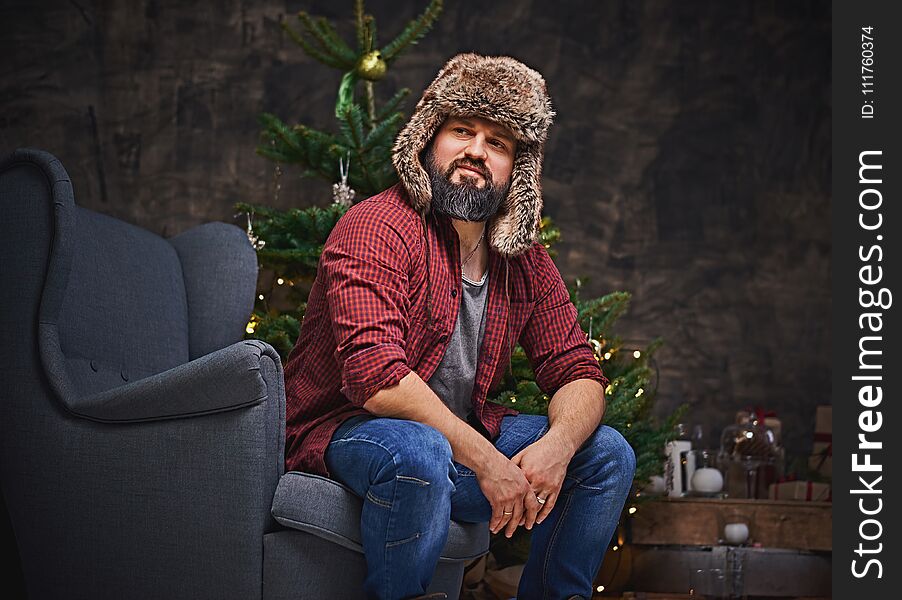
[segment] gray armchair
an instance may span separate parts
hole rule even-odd
[[[29,595],[34,598],[358,598],[365,570],[359,539],[359,500],[338,483],[303,473],[283,473],[285,398],[281,363],[276,352],[263,342],[240,339],[252,307],[257,271],[255,254],[239,227],[211,222],[167,240],[124,222],[75,206],[69,176],[56,158],[38,150],[19,150],[0,162],[0,327],[4,338],[0,348],[0,483]],[[488,551],[487,527],[454,524],[430,591],[444,591],[456,599],[465,562]]]

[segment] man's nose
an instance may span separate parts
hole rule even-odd
[[[465,150],[466,156],[474,159],[483,161],[487,158],[486,149],[486,141],[484,135],[478,134],[472,137]]]

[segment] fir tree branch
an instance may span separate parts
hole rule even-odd
[[[410,93],[410,88],[402,88],[391,97],[376,114],[376,121],[379,122],[387,118],[391,113],[396,112],[401,103]]]
[[[375,112],[375,99],[372,81],[364,81],[364,90],[366,99],[367,111],[367,115],[370,128],[374,127],[376,117]]]
[[[374,178],[364,148],[366,137],[364,129],[364,119],[360,107],[355,104],[350,104],[342,116],[339,125],[346,142],[347,147],[353,155],[351,161],[351,174],[348,179],[353,177],[357,182],[355,189],[363,193],[375,193],[382,190],[378,189],[379,181]]]
[[[363,22],[365,39],[364,40],[364,53],[369,52],[377,45],[377,28],[375,20],[372,15],[365,15]]]
[[[321,17],[316,21],[305,11],[300,11],[297,16],[306,32],[318,43],[324,53],[339,64],[343,70],[349,70],[353,68],[356,60],[356,56],[338,37],[333,30],[335,41],[345,48],[350,56],[346,61],[341,52],[341,48],[335,46],[330,38],[330,32],[325,29],[329,27],[325,18]]]
[[[613,321],[617,320],[628,308],[631,295],[627,292],[613,292],[602,297],[583,302],[578,299],[575,301],[578,311],[580,324],[587,327],[591,318],[599,319],[593,323],[593,329],[600,331],[606,331]]]
[[[264,112],[259,119],[265,130],[261,134],[262,141],[256,150],[259,155],[284,163],[300,165],[305,170],[301,176],[308,176],[314,173],[328,180],[334,179],[334,166],[336,151],[332,148],[337,146],[334,136],[302,125],[290,127],[273,115]]]
[[[313,24],[319,32],[324,43],[328,44],[332,54],[341,60],[351,68],[357,63],[357,55],[340,37],[325,17],[319,17]]]
[[[370,132],[365,139],[363,148],[366,150],[370,150],[380,145],[386,146],[390,144],[396,130],[403,119],[402,113],[396,113],[389,118],[381,121]]]
[[[351,104],[345,107],[344,111],[340,116],[339,127],[345,139],[347,147],[354,153],[359,155],[365,138],[365,133],[363,127],[363,119],[361,109],[355,104]]]
[[[291,27],[287,22],[283,20],[281,26],[295,43],[299,45],[306,54],[323,64],[335,68],[344,70],[344,65],[339,59],[324,52],[316,48],[305,39],[302,35],[295,31]]]
[[[364,20],[364,4],[363,0],[355,0],[354,5],[355,22],[358,50],[358,55],[361,55],[368,51],[366,47],[366,38]]]
[[[429,31],[441,12],[443,4],[443,0],[431,0],[430,4],[418,18],[412,22],[408,24],[402,33],[382,49],[382,57],[386,62],[390,62],[405,48],[410,44],[414,44],[420,39]]]
[[[302,142],[295,132],[274,115],[267,113],[260,114],[259,120],[264,129],[261,133],[262,142],[257,149],[257,153],[268,158],[282,162],[294,162],[305,159],[305,153]]]

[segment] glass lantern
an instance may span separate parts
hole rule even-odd
[[[783,452],[779,439],[774,430],[753,414],[747,422],[730,425],[723,430],[719,455],[723,469],[727,474],[729,495],[753,499],[767,497],[766,483],[775,477],[775,471],[781,469]],[[735,474],[738,470],[742,475],[742,481],[738,487],[729,485],[731,481],[730,474]]]

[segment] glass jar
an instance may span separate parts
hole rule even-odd
[[[753,416],[748,422],[727,426],[723,431],[721,438],[721,452],[732,457],[747,456],[763,458],[772,458],[778,455],[779,442],[773,429]]]
[[[723,430],[719,455],[722,470],[726,473],[726,486],[728,495],[734,497],[754,499],[767,497],[767,487],[776,477],[782,469],[782,459],[783,453],[777,436],[773,429],[760,420],[753,414],[747,422],[730,425]]]

